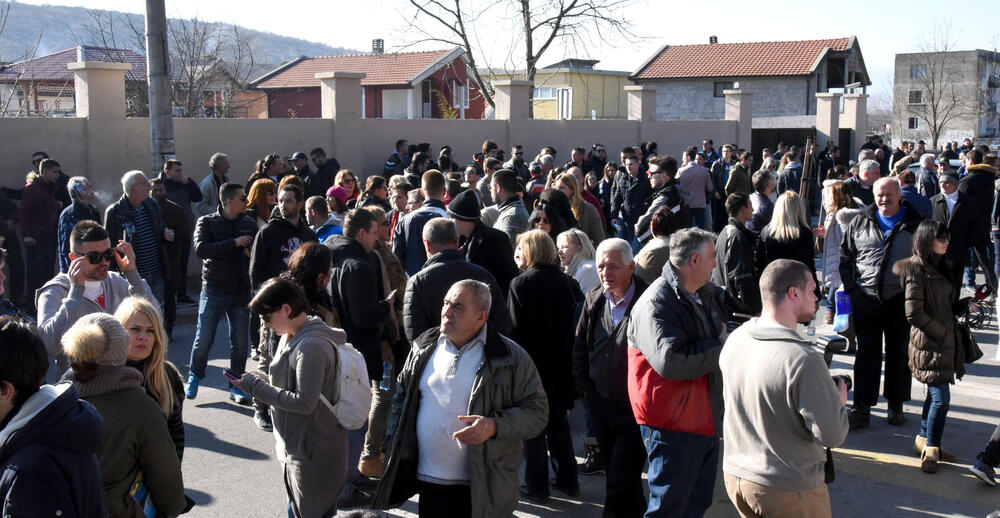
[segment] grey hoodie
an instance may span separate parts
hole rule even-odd
[[[844,441],[848,432],[847,410],[842,403],[823,358],[796,331],[753,318],[732,333],[726,342],[719,359],[723,381],[725,449],[723,463],[724,473],[775,489],[790,491],[804,491],[822,486],[824,482],[825,447],[836,447]]]

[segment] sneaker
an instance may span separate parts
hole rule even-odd
[[[269,411],[255,410],[253,421],[256,426],[263,431],[268,432],[273,432],[273,427],[270,416]]]
[[[830,325],[834,323],[834,314],[831,312],[826,312],[825,316],[824,321],[825,324]]]
[[[870,426],[870,406],[855,405],[849,413],[849,428],[851,429],[866,428]]]
[[[343,497],[337,499],[337,507],[340,509],[349,509],[367,506],[371,504],[373,498],[372,494],[357,488],[354,488],[351,493]]]
[[[240,405],[249,405],[251,402],[250,398],[243,391],[237,387],[230,385],[230,399],[234,402]]]
[[[253,361],[259,361],[260,357],[258,350],[256,348],[252,348],[251,350],[250,357]]]
[[[604,474],[605,470],[602,462],[601,461],[599,448],[595,445],[589,445],[585,445],[585,458],[584,462],[578,465],[578,470],[581,475],[593,475]]]
[[[191,372],[187,381],[185,389],[185,394],[187,399],[192,399],[196,398],[198,391],[200,383],[200,379]]]
[[[977,459],[976,463],[970,468],[970,472],[987,485],[995,487],[997,484],[994,469],[984,461]]]
[[[549,500],[549,496],[532,493],[528,488],[527,484],[521,484],[519,487],[519,493],[522,498],[537,504],[547,504]]]
[[[890,404],[888,411],[887,417],[887,421],[889,425],[896,426],[901,426],[905,421],[905,416],[902,408],[902,404]]]

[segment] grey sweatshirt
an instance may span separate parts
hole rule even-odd
[[[723,467],[725,473],[778,490],[799,491],[817,488],[824,483],[825,447],[835,447],[843,442],[848,432],[847,410],[841,403],[835,384],[823,359],[796,331],[754,318],[732,333],[724,345],[719,361],[723,379],[725,449]]]

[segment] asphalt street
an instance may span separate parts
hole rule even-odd
[[[975,335],[986,356],[968,367],[968,375],[954,386],[942,448],[956,457],[954,463],[943,463],[937,475],[925,474],[919,470],[919,458],[913,448],[925,392],[922,384],[913,382],[911,401],[905,405],[906,423],[896,428],[885,423],[885,401],[873,410],[871,428],[850,433],[845,443],[834,451],[837,480],[829,485],[834,516],[885,516],[984,517],[1000,507],[1000,488],[991,488],[979,482],[967,471],[1000,419],[1000,386],[996,382],[1000,369],[997,359],[997,327],[995,317]],[[187,438],[183,467],[186,493],[198,503],[188,517],[285,517],[285,496],[280,467],[274,456],[274,438],[253,426],[251,408],[231,403],[222,368],[228,366],[228,330],[224,320],[218,328],[207,374],[197,398],[185,402],[184,416]],[[604,491],[604,476],[580,476],[581,496],[575,500],[563,499],[556,491],[547,506],[521,502],[514,514],[519,517],[572,516],[576,518],[600,517]],[[168,356],[186,376],[195,328],[197,306],[181,306]],[[715,500],[708,517],[738,517],[724,491],[720,467]],[[582,454],[583,415],[578,404],[570,416],[578,456]],[[382,512],[380,516],[415,517],[417,508],[415,498],[399,509]],[[851,371],[854,355],[837,354],[830,369]],[[817,325],[817,335],[830,334],[829,326]],[[248,369],[255,366],[253,361],[248,361]],[[816,383],[830,383],[827,378]]]

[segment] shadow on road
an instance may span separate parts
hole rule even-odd
[[[186,438],[186,447],[197,448],[219,454],[252,460],[267,460],[269,457],[261,452],[230,442],[218,439],[214,433],[208,429],[187,423],[185,426]]]
[[[194,405],[199,408],[217,409],[225,410],[242,414],[248,417],[252,417],[254,413],[253,407],[238,405],[222,401]]]

